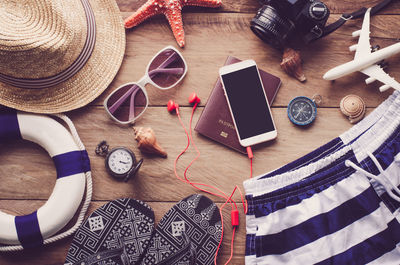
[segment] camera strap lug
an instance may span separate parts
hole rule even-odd
[[[320,37],[314,38],[305,37],[306,43],[308,43],[312,41],[326,36],[333,32],[339,28],[349,20],[361,17],[364,15],[367,9],[366,7],[363,7],[358,10],[352,13],[348,14],[344,14],[336,21],[327,26],[323,29],[323,32]],[[392,2],[394,2],[394,0],[383,0],[378,4],[371,8],[371,15],[374,15]]]
[[[324,30],[322,29],[317,25],[315,25],[308,34],[306,34],[303,38],[303,39],[305,43],[309,43],[322,37]]]
[[[323,33],[323,31],[320,27],[316,25],[316,26],[313,27],[311,31],[317,38],[321,37]]]

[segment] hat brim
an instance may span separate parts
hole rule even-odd
[[[95,16],[96,26],[96,43],[94,49],[90,58],[83,68],[76,74],[65,82],[52,87],[40,89],[26,89],[14,87],[0,82],[0,104],[9,107],[24,111],[36,113],[56,113],[70,111],[84,106],[91,102],[96,98],[107,88],[114,78],[118,71],[121,65],[125,50],[125,31],[122,18],[118,6],[114,0],[89,0]]]

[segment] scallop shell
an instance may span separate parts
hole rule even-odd
[[[295,77],[296,78],[300,81],[302,82],[306,81],[306,77],[303,72],[302,67],[302,62],[300,54],[300,52],[290,48],[285,48],[284,51],[282,61],[280,65],[283,70],[288,74]]]
[[[162,157],[165,158],[167,157],[167,154],[163,149],[158,143],[154,132],[151,128],[147,127],[135,127],[133,128],[135,135],[135,139],[138,143],[138,148],[144,153],[150,154],[154,154]]]
[[[340,105],[340,109],[343,114],[348,117],[348,118],[351,124],[356,123],[359,121],[365,116],[366,108],[365,102],[362,99],[362,98],[356,95],[347,95],[341,100]]]

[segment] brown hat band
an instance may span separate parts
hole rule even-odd
[[[0,73],[0,81],[13,86],[21,88],[37,89],[38,88],[46,88],[54,86],[66,81],[80,71],[86,63],[90,57],[94,48],[96,39],[96,26],[94,14],[92,9],[88,0],[81,0],[85,12],[87,24],[87,34],[85,43],[83,48],[81,52],[74,62],[67,68],[58,74],[50,77],[36,79],[18,78],[13,77],[6,75]]]

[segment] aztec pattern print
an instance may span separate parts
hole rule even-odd
[[[66,258],[65,264],[83,264],[87,265],[92,264],[96,265],[133,264],[137,263],[142,257],[149,244],[154,228],[154,213],[150,207],[145,203],[141,201],[130,199],[119,199],[106,204],[92,213],[85,221],[75,234]]]
[[[160,221],[151,240],[150,245],[141,264],[144,265],[159,265],[163,264],[192,265],[192,264],[203,265],[213,264],[216,251],[222,235],[221,219],[218,207],[208,198],[199,194],[195,194],[183,199],[170,209]]]

